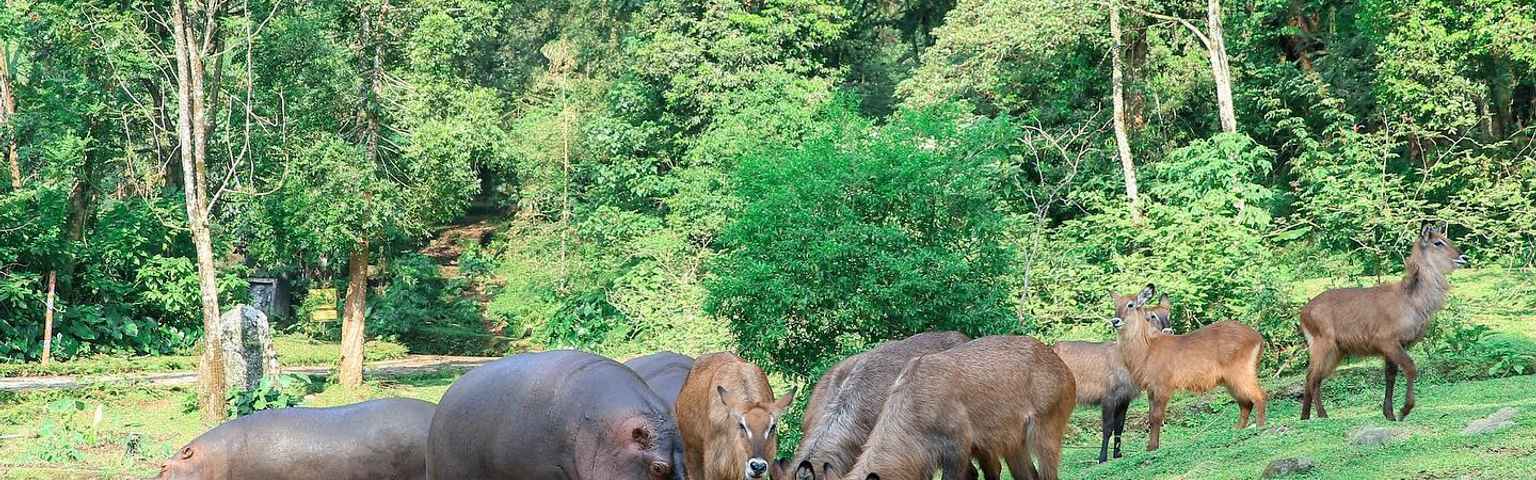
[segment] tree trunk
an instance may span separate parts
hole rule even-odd
[[[1136,26],[1130,29],[1129,35],[1130,40],[1125,53],[1126,59],[1123,85],[1131,87],[1124,94],[1125,103],[1127,130],[1133,132],[1143,129],[1147,125],[1146,114],[1146,96],[1141,88],[1135,88],[1145,74],[1144,70],[1149,49],[1148,36],[1148,29],[1145,21],[1138,21]]]
[[[17,150],[17,144],[16,131],[13,122],[15,115],[15,100],[9,65],[9,46],[0,42],[0,129],[4,129],[0,134],[5,139],[5,155],[8,159],[12,189],[17,192],[22,186],[22,175]],[[6,1],[8,8],[10,2]]]
[[[365,227],[348,261],[349,280],[344,310],[339,378],[342,385],[350,389],[362,385],[365,348],[365,319],[369,256],[367,232]],[[359,112],[363,125],[361,133],[366,159],[369,165],[377,165],[379,161],[378,147],[380,124],[378,109],[379,96],[382,90],[382,46],[375,36],[374,13],[369,10],[369,1],[361,4],[360,19],[360,34],[363,46],[371,50],[371,55],[365,58],[362,66],[369,81],[363,86],[363,100]],[[364,203],[369,201],[370,195],[364,193]],[[379,8],[378,15],[382,15],[386,8]]]
[[[1495,57],[1489,94],[1491,106],[1491,133],[1495,140],[1502,140],[1512,132],[1514,88],[1516,84],[1516,80],[1507,60]]]
[[[1226,50],[1221,20],[1221,12],[1219,0],[1208,0],[1207,10],[1208,38],[1209,42],[1208,49],[1212,68],[1213,78],[1216,84],[1217,98],[1221,127],[1223,132],[1230,133],[1236,132],[1237,126],[1231,86],[1231,73]]]
[[[1121,59],[1122,47],[1119,6],[1117,2],[1110,2],[1110,21],[1112,73],[1113,108],[1113,124],[1118,156],[1120,160],[1125,182],[1125,186],[1132,222],[1138,225],[1142,223],[1142,215],[1134,164],[1131,155],[1126,123],[1124,94]]]
[[[204,345],[199,367],[199,407],[204,419],[211,422],[225,418],[225,380],[219,319],[220,313],[207,203],[205,158],[206,150],[207,120],[203,102],[203,59],[206,45],[198,45],[197,18],[190,18],[185,0],[172,0],[172,32],[175,45],[178,97],[177,130],[188,224],[196,252],[204,329]],[[212,19],[216,12],[200,12]],[[215,26],[216,22],[207,22],[203,25]]]
[[[55,299],[56,283],[56,272],[51,271],[49,274],[47,295],[45,303],[45,309],[43,345],[41,363],[45,367],[49,365],[51,361],[51,339],[53,331],[53,316]]]
[[[365,328],[364,319],[368,274],[368,242],[362,239],[350,255],[348,265],[349,277],[342,329],[340,366],[339,378],[341,385],[350,388],[358,387],[362,384]]]

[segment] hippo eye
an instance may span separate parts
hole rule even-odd
[[[652,474],[658,477],[664,477],[670,473],[671,467],[667,463],[659,461],[651,463],[650,468]]]

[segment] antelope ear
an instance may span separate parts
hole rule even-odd
[[[731,408],[735,407],[736,400],[734,395],[722,386],[717,385],[717,392],[721,401],[726,407]]]
[[[789,391],[772,404],[773,409],[776,411],[781,411],[788,407],[794,401],[794,396],[797,391],[795,387],[791,387]]]
[[[1159,304],[1163,306],[1170,306],[1169,296],[1165,293],[1159,295]]]
[[[1150,302],[1152,298],[1156,295],[1156,288],[1154,284],[1149,283],[1144,288],[1137,296],[1135,302],[1137,306],[1145,305]]]
[[[880,480],[880,478],[878,474],[874,473],[869,473],[865,480]]]

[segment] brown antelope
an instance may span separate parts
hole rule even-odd
[[[1110,441],[1113,437],[1113,458],[1121,458],[1121,440],[1128,406],[1142,390],[1126,369],[1117,342],[1064,341],[1054,345],[1053,350],[1066,364],[1074,377],[1078,405],[1100,405],[1102,426],[1101,445],[1098,462],[1103,463],[1108,460]],[[1169,303],[1165,294],[1158,305],[1147,307],[1152,311],[1147,315],[1157,328],[1166,333],[1171,333],[1169,326]],[[1117,315],[1124,317],[1123,306],[1134,300],[1134,296],[1119,296],[1110,291],[1110,297],[1117,309]]]
[[[986,479],[999,479],[1003,458],[1016,479],[1057,480],[1062,436],[1075,403],[1075,386],[1066,365],[1046,346],[1027,336],[993,336],[975,340],[948,350],[914,358],[895,381],[876,424],[846,480],[930,480],[934,472],[941,469],[945,480],[969,479],[972,458],[979,462]]]
[[[683,438],[685,468],[691,480],[744,480],[761,479],[768,475],[770,460],[776,457],[778,415],[793,399],[793,390],[775,401],[767,379],[758,367],[730,353],[721,352],[698,357],[688,375],[678,396],[675,408],[679,430]]]
[[[1156,450],[1159,446],[1166,405],[1172,394],[1177,391],[1204,392],[1223,384],[1239,406],[1239,419],[1236,428],[1246,428],[1251,411],[1255,413],[1257,426],[1264,427],[1266,420],[1265,394],[1258,382],[1257,370],[1263,343],[1262,337],[1250,327],[1235,321],[1221,321],[1184,335],[1163,334],[1154,327],[1149,318],[1154,310],[1147,305],[1155,295],[1155,286],[1149,284],[1133,299],[1124,303],[1122,316],[1112,319],[1111,323],[1119,332],[1119,346],[1126,368],[1141,387],[1148,392],[1151,405],[1149,420],[1150,433],[1147,451]]]
[[[824,374],[813,390],[802,424],[803,440],[787,468],[793,468],[793,478],[797,480],[838,480],[853,465],[876,422],[891,386],[910,360],[919,356],[942,351],[967,342],[971,339],[960,332],[924,332],[902,340],[885,342],[868,351],[846,358]]]
[[[1468,259],[1447,239],[1443,227],[1424,226],[1406,261],[1403,280],[1367,288],[1345,288],[1328,290],[1309,301],[1301,310],[1301,329],[1309,347],[1310,363],[1302,401],[1301,420],[1309,419],[1311,407],[1315,404],[1319,418],[1328,418],[1321,398],[1321,384],[1335,369],[1343,356],[1356,355],[1382,356],[1384,361],[1385,393],[1382,404],[1383,416],[1390,421],[1407,416],[1415,406],[1414,386],[1418,371],[1406,349],[1423,338],[1431,317],[1443,306],[1449,287],[1447,276],[1451,271],[1466,264]],[[1393,411],[1393,393],[1399,368],[1406,378],[1406,390],[1401,412],[1395,417]]]

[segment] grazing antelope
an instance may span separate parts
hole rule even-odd
[[[862,453],[845,480],[930,480],[935,470],[942,470],[944,480],[969,479],[972,459],[978,460],[987,479],[999,479],[1002,459],[1006,461],[1015,478],[1057,480],[1062,436],[1075,403],[1075,386],[1066,365],[1046,346],[1031,338],[1019,336],[993,336],[974,340],[951,349],[914,358],[896,379]]]
[[[858,457],[864,444],[876,422],[891,386],[910,360],[922,355],[943,351],[971,340],[959,331],[921,333],[902,340],[885,342],[870,350],[844,359],[822,376],[812,392],[802,425],[803,439],[793,458],[786,466],[792,467],[794,480],[840,480]]]
[[[1258,426],[1263,427],[1266,421],[1265,393],[1258,382],[1257,370],[1263,342],[1261,336],[1250,327],[1235,321],[1221,321],[1183,335],[1162,334],[1149,322],[1153,308],[1146,306],[1156,294],[1155,286],[1149,284],[1133,299],[1124,303],[1123,315],[1110,320],[1119,333],[1118,343],[1125,366],[1137,383],[1150,394],[1151,408],[1149,419],[1150,432],[1147,450],[1156,450],[1159,446],[1166,405],[1172,394],[1177,391],[1204,392],[1223,384],[1239,405],[1240,413],[1236,428],[1246,428],[1251,411],[1256,414]]]
[[[1113,437],[1113,458],[1121,458],[1121,440],[1128,406],[1141,392],[1140,387],[1131,376],[1122,359],[1118,344],[1114,342],[1063,341],[1054,345],[1053,350],[1066,364],[1074,377],[1078,405],[1100,405],[1102,426],[1101,447],[1097,462],[1102,463],[1108,461],[1110,441]],[[1170,309],[1166,294],[1158,305],[1148,306],[1151,311],[1148,316],[1155,326],[1165,333],[1171,333],[1168,313]],[[1110,298],[1116,307],[1118,316],[1124,317],[1123,306],[1134,300],[1134,296],[1119,296],[1110,291]]]
[[[698,357],[684,382],[675,407],[679,430],[684,442],[684,462],[690,480],[760,480],[769,474],[770,460],[776,457],[778,415],[793,399],[794,390],[775,401],[766,377],[759,368],[730,353],[721,352]]]
[[[1432,316],[1443,306],[1449,287],[1447,274],[1467,263],[1467,258],[1447,239],[1443,227],[1424,226],[1405,263],[1405,272],[1401,281],[1364,288],[1345,288],[1328,290],[1309,301],[1301,310],[1301,329],[1309,347],[1310,363],[1302,401],[1301,420],[1309,419],[1311,407],[1315,404],[1319,418],[1328,418],[1321,397],[1321,384],[1336,368],[1342,356],[1355,355],[1382,356],[1384,361],[1385,393],[1382,404],[1383,416],[1390,421],[1407,416],[1415,406],[1414,384],[1418,373],[1414,362],[1406,352],[1407,348],[1422,339]],[[1399,368],[1406,378],[1405,398],[1399,415],[1393,413],[1393,393]]]

